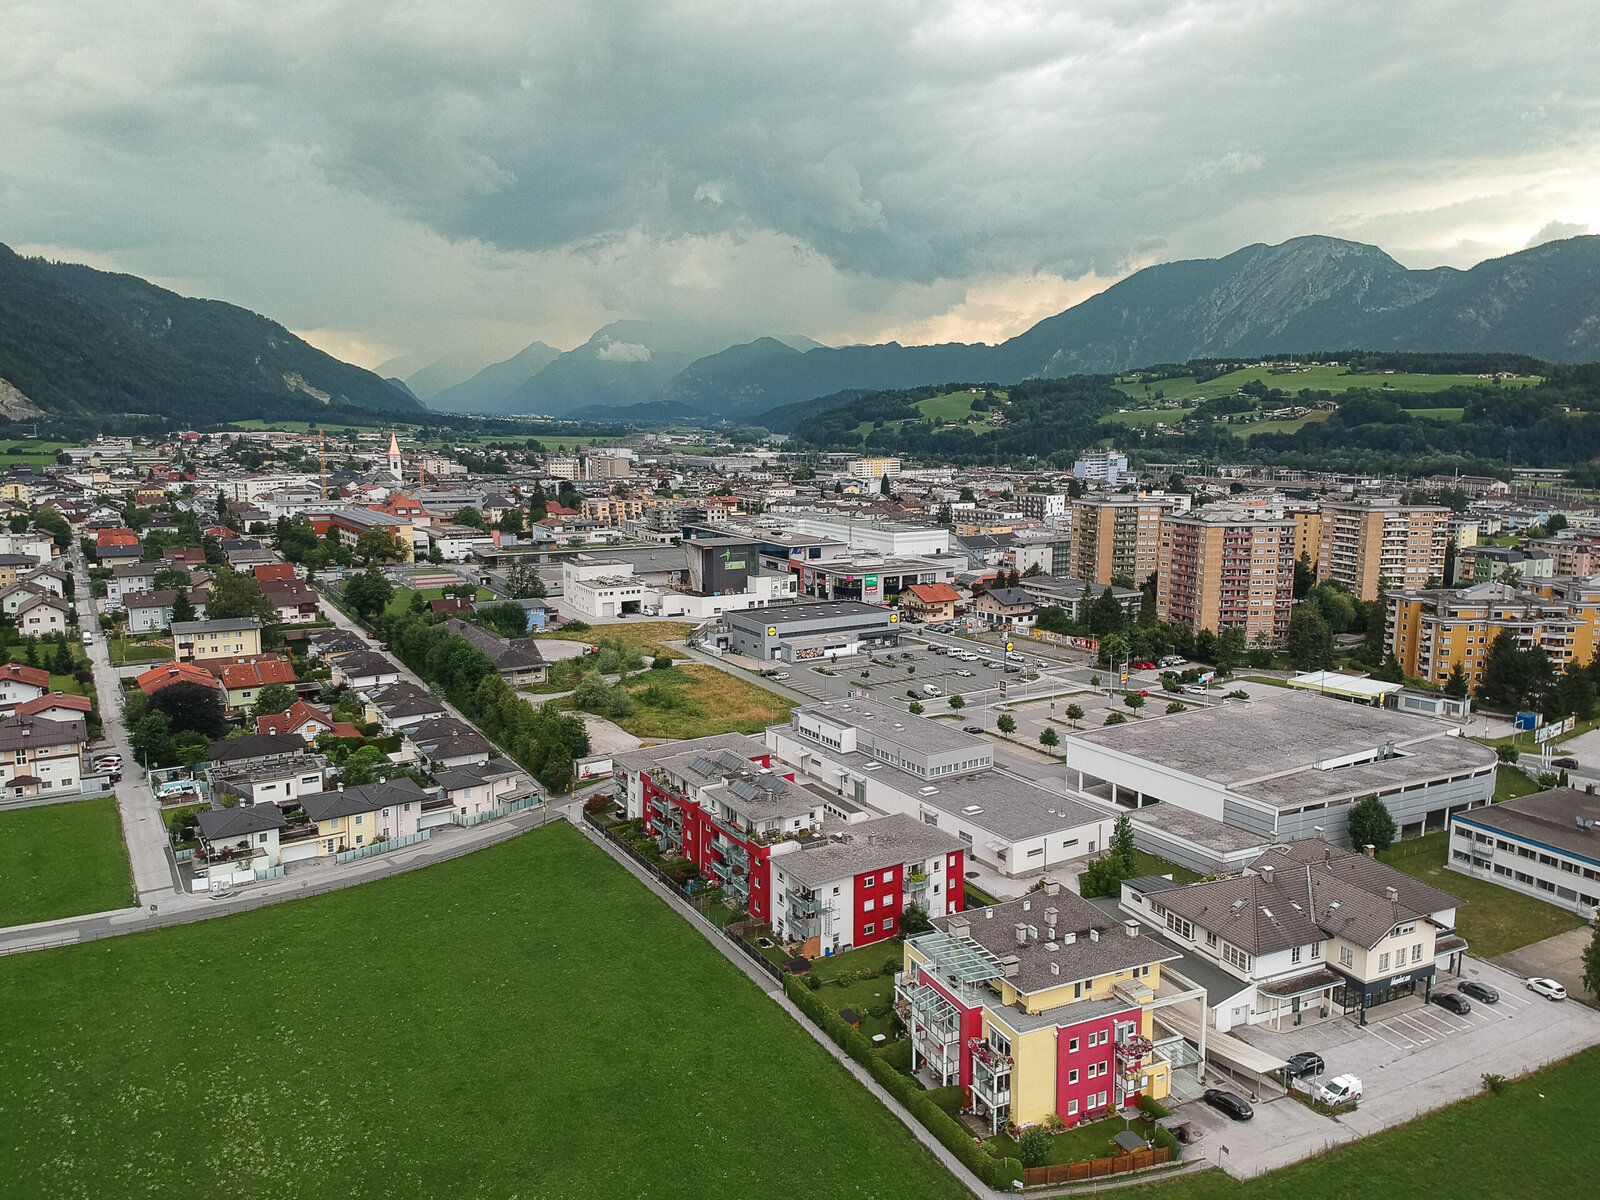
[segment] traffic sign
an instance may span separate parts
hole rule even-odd
[[[1011,641],[1007,641],[1005,644],[1005,650],[1008,652],[1012,652],[1014,649],[1014,643]]]

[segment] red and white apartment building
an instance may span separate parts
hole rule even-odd
[[[728,733],[616,755],[615,770],[630,818],[639,819],[665,852],[694,861],[709,882],[719,885],[753,916],[812,957],[895,937],[906,908],[914,903],[936,914],[961,911],[965,860],[962,844],[953,836],[906,816],[876,817],[850,799],[794,780],[792,771],[774,761],[761,739]]]

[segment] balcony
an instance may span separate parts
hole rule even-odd
[[[919,872],[907,872],[904,881],[904,890],[907,894],[920,895],[928,889],[930,882],[926,875]]]
[[[804,917],[815,917],[821,912],[821,902],[813,895],[792,889],[787,894],[790,909]]]
[[[972,1089],[975,1097],[983,1102],[993,1111],[1011,1103],[1011,1079],[1012,1063],[1009,1058],[997,1056],[1001,1061],[987,1062],[979,1058],[975,1051],[972,1064]]]

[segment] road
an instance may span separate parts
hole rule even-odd
[[[136,892],[141,906],[155,905],[176,895],[180,886],[168,848],[165,823],[144,771],[136,763],[123,718],[120,679],[109,659],[109,649],[98,622],[101,602],[94,598],[81,550],[72,551],[72,568],[75,579],[75,601],[80,617],[80,628],[93,631],[93,641],[84,648],[89,658],[98,699],[104,739],[93,747],[91,754],[113,751],[124,756],[123,776],[115,791]]]

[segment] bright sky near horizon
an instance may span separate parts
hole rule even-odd
[[[368,366],[402,353],[416,364],[453,350],[503,358],[535,338],[568,349],[620,316],[849,341],[1000,341],[1151,262],[1222,255],[1245,245],[1318,232],[1379,245],[1409,267],[1466,266],[1538,241],[1600,229],[1600,8],[1590,0],[1386,2],[1374,0],[990,0],[763,0],[758,3],[288,0],[195,6],[139,0],[0,0],[0,239],[19,250],[139,274],[182,292],[227,300],[268,314],[341,356]]]

